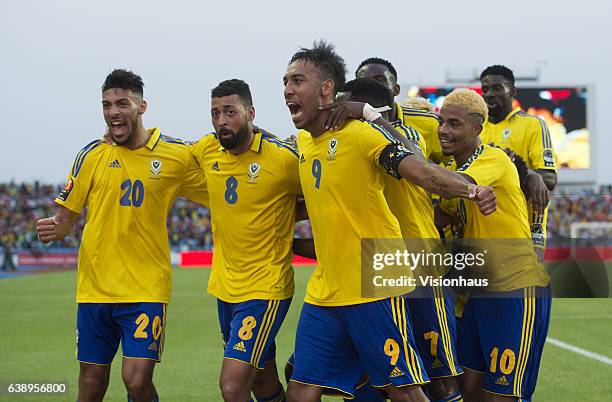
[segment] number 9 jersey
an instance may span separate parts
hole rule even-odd
[[[134,150],[124,147],[107,144],[100,140],[93,141],[78,153],[69,175],[67,185],[56,199],[56,203],[78,214],[87,205],[87,219],[80,246],[78,261],[77,303],[123,303],[148,302],[169,303],[172,281],[169,244],[166,223],[168,213],[176,197],[183,196],[201,204],[209,205],[204,176],[191,153],[188,145],[181,141],[162,135],[156,127],[149,130],[151,137],[144,147]]]

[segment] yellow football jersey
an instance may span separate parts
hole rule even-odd
[[[484,124],[481,139],[483,143],[502,148],[509,148],[524,159],[529,169],[535,170],[542,169],[556,171],[555,154],[548,127],[542,119],[525,113],[518,107],[513,110],[501,121],[495,124],[488,121]],[[534,246],[541,248],[545,247],[548,209],[541,216],[534,212],[530,202],[527,208]]]
[[[208,293],[224,301],[235,303],[255,299],[280,300],[292,297],[294,290],[293,269],[291,265],[296,198],[301,192],[298,168],[298,153],[294,146],[270,134],[259,131],[255,135],[249,150],[237,156],[233,155],[221,146],[215,133],[207,134],[192,147],[192,151],[205,175],[210,197],[214,249],[212,270],[208,285]]]
[[[517,170],[507,155],[500,149],[481,144],[464,165],[458,168],[454,161],[449,164],[449,168],[465,174],[473,178],[478,185],[492,186],[496,194],[497,210],[493,213],[486,216],[480,212],[476,203],[462,200],[452,201],[448,204],[445,199],[443,209],[450,213],[448,205],[458,206],[463,225],[463,238],[470,244],[469,239],[478,239],[472,243],[487,250],[486,265],[486,276],[489,280],[488,291],[509,291],[530,286],[547,286],[549,277],[543,265],[538,260],[531,244],[526,201],[520,186]]]
[[[384,148],[395,141],[383,128],[361,120],[350,120],[339,130],[326,132],[315,138],[302,129],[298,134],[298,148],[300,152],[299,172],[313,233],[318,263],[309,280],[305,302],[322,306],[341,306],[369,302],[383,298],[362,298],[362,277],[362,261],[367,268],[369,262],[362,259],[362,239],[390,239],[386,246],[403,249],[402,234],[397,220],[391,212],[384,196],[384,170],[379,164],[379,156]],[[385,297],[398,296],[407,292],[407,287],[386,290]]]
[[[412,253],[431,252],[443,249],[439,233],[434,224],[434,213],[431,194],[422,188],[404,179],[398,179],[389,175],[384,175],[384,194],[391,211],[398,221],[407,251]],[[397,131],[405,135],[409,140],[418,143],[422,150],[426,148],[425,140],[413,128],[405,126],[398,120],[392,124]],[[413,277],[425,276],[433,274],[442,275],[448,272],[447,267],[441,270],[437,267],[419,266],[413,273]]]
[[[156,128],[148,131],[152,135],[145,147],[133,150],[120,146],[106,144],[99,140],[90,143],[78,153],[70,173],[67,186],[54,201],[77,214],[87,205],[87,219],[83,234],[78,258],[77,303],[96,303],[169,302],[172,284],[172,273],[168,235],[166,227],[167,215],[176,197],[182,196],[203,204],[208,204],[208,197],[202,172],[191,154],[189,146],[180,141],[163,135]]]
[[[403,122],[405,126],[413,127],[420,135],[423,139],[426,145],[423,149],[427,159],[430,159],[437,163],[441,163],[450,159],[443,155],[438,136],[438,132],[439,122],[437,114],[426,110],[418,109],[402,106],[398,103],[396,103],[397,114],[396,119]]]
[[[384,194],[390,209],[399,222],[403,238],[411,239],[430,239],[439,238],[439,233],[434,225],[433,216],[433,207],[430,194],[422,188],[404,179],[398,179],[389,175],[384,175]],[[422,150],[427,148],[424,139],[415,130],[395,121],[392,125],[399,132],[405,135],[409,139],[418,143]]]

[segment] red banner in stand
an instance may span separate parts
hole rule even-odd
[[[197,268],[209,266],[212,264],[213,251],[188,251],[186,252],[181,252],[179,266],[183,268]],[[314,260],[299,256],[294,256],[292,263],[294,265],[312,265],[316,264],[316,260]]]
[[[180,253],[180,261],[179,266],[185,268],[193,268],[206,267],[212,265],[213,251],[188,251]],[[612,260],[612,247],[600,246],[602,247],[580,248],[576,248],[574,258],[579,261],[608,261]],[[572,249],[565,247],[550,247],[545,250],[545,261],[564,261],[572,258]],[[292,264],[297,266],[302,265],[315,265],[317,261],[299,256],[294,256]]]
[[[545,254],[545,260],[558,262],[574,258],[579,261],[612,261],[612,247],[599,246],[601,247],[582,248],[578,248],[574,251],[574,255],[572,258],[572,249],[563,247],[555,247],[547,248]],[[43,266],[76,267],[78,259],[77,251],[68,253],[44,253],[37,255],[27,252],[18,253],[18,266]],[[188,251],[180,253],[179,266],[186,268],[193,268],[210,266],[212,263],[213,251]],[[303,265],[315,265],[317,261],[299,256],[295,256],[291,264],[298,266]]]
[[[64,253],[43,253],[34,255],[34,254],[27,252],[18,253],[18,266],[22,267],[27,266],[47,266],[70,267],[76,267],[78,260],[78,254],[75,250],[74,252]]]

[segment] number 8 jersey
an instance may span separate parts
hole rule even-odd
[[[54,202],[78,214],[87,205],[87,219],[80,246],[78,260],[77,303],[119,303],[150,302],[169,303],[172,283],[172,275],[168,237],[166,226],[168,212],[177,196],[183,196],[197,202],[207,205],[208,201],[204,176],[190,151],[190,147],[181,141],[162,135],[156,127],[148,132],[152,135],[145,147],[133,150],[120,146],[110,145],[98,140],[91,142],[78,153],[70,172],[67,185]]]
[[[192,151],[205,174],[210,198],[214,250],[211,276],[208,285],[208,293],[225,302],[238,303],[253,299],[282,300],[292,297],[294,289],[293,272],[291,264],[296,198],[301,192],[298,169],[298,154],[294,146],[266,132],[257,131],[249,149],[237,156],[232,154],[222,146],[215,133],[207,134],[193,146]]]

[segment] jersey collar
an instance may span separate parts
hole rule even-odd
[[[396,102],[395,104],[396,108],[396,113],[397,111],[395,118],[401,122],[405,121],[404,120],[403,117],[403,110],[400,104]]]
[[[258,153],[260,152],[263,139],[261,130],[258,130],[254,133],[253,140],[249,149],[254,152]],[[226,149],[221,145],[219,145],[218,151],[222,151]]]
[[[145,146],[150,150],[153,151],[160,139],[161,135],[159,128],[155,127],[147,130],[151,135],[149,139],[149,140]]]
[[[516,114],[521,111],[521,108],[519,107],[517,107],[512,110],[512,111],[508,113],[504,119],[505,120],[510,120]]]

